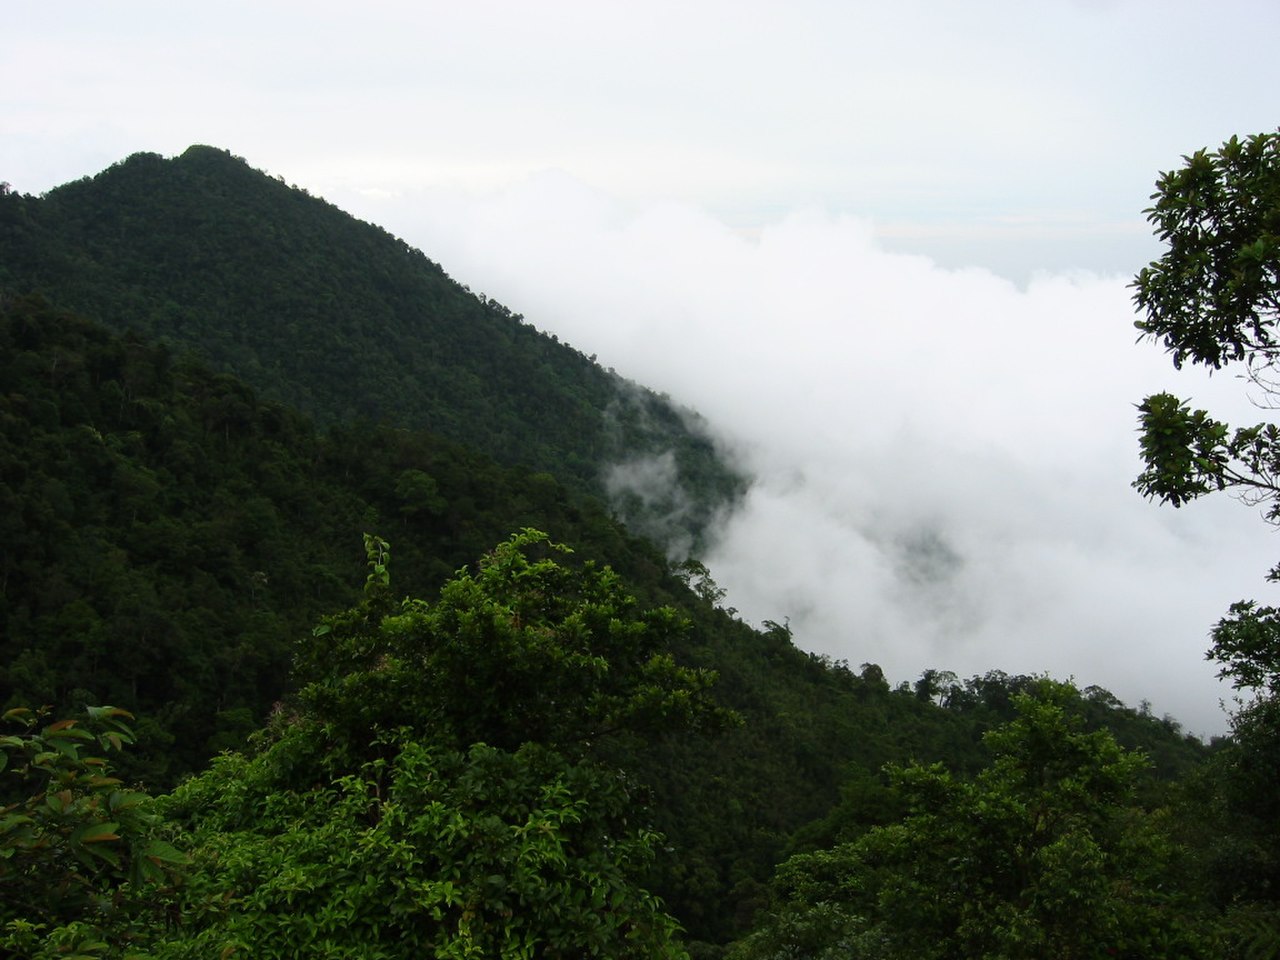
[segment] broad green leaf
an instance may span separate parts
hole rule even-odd
[[[86,740],[93,741],[94,735],[82,727],[69,726],[59,726],[57,730],[52,727],[46,729],[45,736],[50,739],[57,739],[61,738],[70,739]]]
[[[9,814],[0,818],[0,833],[8,833],[25,824],[35,823],[31,817],[21,814]]]
[[[98,720],[112,719],[117,717],[121,717],[131,720],[135,719],[134,715],[128,711],[121,708],[110,706],[101,706],[97,707],[88,707],[87,712],[93,719]]]
[[[140,854],[158,865],[164,863],[180,864],[188,862],[190,858],[184,853],[165,841],[159,839],[148,841],[141,849]]]
[[[108,798],[108,807],[113,811],[131,809],[148,799],[148,795],[137,791],[113,791]],[[120,783],[117,779],[111,778],[111,782]]]
[[[79,756],[79,748],[75,743],[62,739],[53,738],[49,740],[49,744],[54,750],[72,760],[78,760]]]
[[[115,841],[120,839],[116,831],[120,825],[116,822],[102,822],[81,827],[74,831],[71,836],[72,842],[85,844]]]

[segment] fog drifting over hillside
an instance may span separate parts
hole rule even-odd
[[[798,645],[858,664],[877,661],[895,683],[933,666],[967,676],[987,671],[1042,672],[1105,686],[1133,706],[1144,698],[1197,733],[1221,733],[1226,723],[1217,701],[1229,693],[1203,659],[1209,628],[1235,599],[1266,594],[1263,578],[1278,545],[1254,511],[1221,497],[1177,511],[1147,503],[1129,486],[1138,469],[1134,405],[1148,392],[1167,388],[1248,420],[1238,380],[1175,372],[1157,346],[1136,343],[1127,276],[1041,275],[1022,287],[981,269],[947,270],[922,257],[886,252],[869,222],[802,211],[745,236],[693,208],[669,204],[629,213],[568,177],[550,174],[484,198],[425,192],[367,212],[426,250],[455,276],[622,373],[699,410],[755,480],[747,500],[725,523],[706,561],[734,607],[749,621],[789,621]]]
[[[1276,544],[1252,511],[1215,500],[1178,512],[1144,503],[1128,486],[1136,470],[1133,406],[1151,388],[1203,395],[1152,347],[1135,347],[1125,281],[1156,249],[1140,215],[1158,171],[1236,134],[1275,129],[1274,41],[1280,6],[1260,0],[980,0],[963,6],[925,1],[173,4],[149,0],[78,6],[19,0],[6,8],[0,172],[18,191],[38,192],[143,150],[178,154],[193,142],[227,148],[418,245],[460,278],[625,374],[699,408],[757,480],[708,562],[750,619],[790,619],[801,645],[849,659],[879,661],[896,681],[930,668],[1073,673],[1196,729],[1222,730],[1206,631],[1233,599],[1263,595]],[[1026,282],[1044,264],[1120,269],[1126,277],[1054,276]],[[1231,397],[1235,383],[1219,377],[1216,391]]]

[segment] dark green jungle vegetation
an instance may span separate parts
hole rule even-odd
[[[612,491],[617,509],[652,538],[690,543],[719,508],[741,493],[744,481],[714,448],[696,414],[613,373],[494,302],[451,280],[439,265],[395,237],[259,171],[223,150],[195,145],[175,159],[139,153],[99,174],[31,198],[10,191],[0,198],[0,289],[42,293],[62,307],[118,331],[131,331],[180,353],[195,352],[217,372],[230,372],[263,395],[301,411],[322,427],[368,421],[424,430],[488,454],[499,462],[552,471],[565,485],[603,496],[604,466],[662,454],[672,455],[681,486],[678,495],[623,488]]]
[[[1243,600],[1213,629],[1210,654],[1239,692],[1230,736],[1209,746],[1099,688],[997,672],[965,679],[940,669],[893,684],[867,654],[858,667],[801,651],[781,623],[754,630],[732,615],[706,568],[638,535],[664,508],[600,502],[602,468],[672,449],[702,508],[675,518],[693,532],[743,487],[687,413],[618,379],[459,286],[406,245],[208,147],[172,160],[143,155],[40,198],[0,195],[0,777],[0,957],[228,957],[1262,958],[1280,953],[1277,780],[1280,766],[1280,611]],[[1169,251],[1135,280],[1140,328],[1182,363],[1241,364],[1266,388],[1280,302],[1280,135],[1263,135],[1195,154],[1160,179],[1150,216]],[[1169,394],[1141,403],[1142,494],[1173,504],[1234,488],[1280,517],[1280,441],[1272,424],[1233,429]]]

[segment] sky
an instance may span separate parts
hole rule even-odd
[[[1229,692],[1203,658],[1209,628],[1235,599],[1275,600],[1263,580],[1280,547],[1254,509],[1220,498],[1176,510],[1147,503],[1129,486],[1138,469],[1134,403],[1164,388],[1254,421],[1237,380],[1174,371],[1157,346],[1136,342],[1128,280],[1161,250],[1143,216],[1159,172],[1231,136],[1280,128],[1273,50],[1280,14],[1275,2],[1076,0],[977,2],[528,2],[113,2],[8,0],[0,42],[0,180],[35,194],[144,150],[173,156],[195,142],[218,146],[408,240],[462,281],[621,372],[699,411],[755,484],[703,559],[744,618],[790,623],[798,645],[911,681],[925,668],[1067,675],[1176,718],[1194,733],[1222,733]]]

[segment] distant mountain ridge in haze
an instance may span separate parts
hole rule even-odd
[[[132,330],[238,375],[265,396],[297,407],[324,425],[366,420],[429,430],[508,462],[546,471],[577,487],[609,498],[633,527],[677,550],[693,543],[719,509],[742,492],[744,482],[716,449],[698,415],[614,374],[580,352],[527,324],[519,315],[452,280],[439,265],[403,241],[263,172],[224,150],[195,145],[173,159],[138,153],[102,172],[33,197],[6,191],[0,198],[0,295],[40,294],[56,305],[120,330]],[[668,488],[653,489],[654,471],[625,466],[667,463]]]

